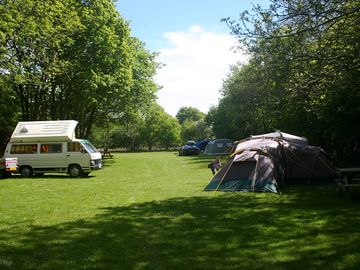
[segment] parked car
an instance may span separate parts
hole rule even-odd
[[[195,141],[188,141],[184,146],[180,147],[179,152],[179,156],[197,155],[200,153],[200,148],[197,147]]]
[[[199,151],[203,152],[205,148],[210,141],[211,140],[199,140],[201,141],[196,141],[196,146],[201,150]]]

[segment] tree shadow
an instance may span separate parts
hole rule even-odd
[[[360,219],[358,215],[359,205],[341,201],[341,196],[333,198],[331,189],[325,189],[322,193],[310,192],[303,194],[291,188],[288,196],[267,197],[249,194],[225,193],[210,197],[176,198],[121,207],[110,207],[99,209],[99,213],[90,219],[85,219],[49,226],[28,226],[26,230],[21,230],[15,225],[5,233],[0,233],[0,268],[7,269],[234,269],[356,269],[360,268],[359,243],[359,233]]]
[[[192,164],[200,165],[197,167],[202,168],[206,168],[208,163],[212,162],[216,157],[204,156],[198,155],[200,156],[182,156],[183,159],[188,163],[194,165]],[[225,164],[227,161],[227,157],[220,157],[222,164]]]
[[[60,179],[70,181],[77,181],[80,179],[90,179],[96,177],[96,176],[90,174],[90,175],[82,177],[75,177],[75,178],[65,174],[55,174],[47,173],[43,175],[35,175],[31,177],[26,178],[21,176],[22,175],[16,174],[2,180],[10,180],[8,181],[14,180],[14,179],[27,181],[28,180],[58,180]]]
[[[104,167],[109,167],[113,166],[117,162],[115,158],[111,158],[113,159],[103,159],[102,162]]]

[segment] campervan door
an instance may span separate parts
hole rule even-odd
[[[51,143],[46,142],[42,143],[39,143],[39,147],[38,151],[39,153],[34,156],[32,155],[28,156],[29,158],[27,164],[31,164],[33,168],[62,168],[64,171],[66,167],[65,164],[65,150],[66,152],[65,146],[63,142],[57,142]]]
[[[75,141],[71,142],[68,142],[67,145],[66,162],[68,166],[72,164],[78,164],[83,170],[85,169],[89,170],[90,168],[90,159],[89,155],[84,149],[84,148],[79,141]]]

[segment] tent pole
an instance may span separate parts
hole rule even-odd
[[[252,184],[252,195],[254,195],[256,180],[257,176],[258,160],[256,160],[255,172],[253,177]],[[254,156],[255,158],[255,155]]]
[[[228,172],[232,165],[234,160],[235,156],[234,156],[231,161],[231,163],[224,174],[216,188],[214,192],[214,196],[216,192],[223,181]]]
[[[275,184],[280,195],[281,197],[282,195],[282,194],[277,182],[275,178]]]

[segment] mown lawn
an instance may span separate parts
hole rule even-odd
[[[104,170],[95,172],[90,178],[73,179],[66,176],[53,175],[29,179],[14,177],[0,181],[0,269],[154,269],[158,270],[183,269],[360,269],[360,201],[354,200],[350,201],[342,194],[338,194],[334,186],[308,187],[294,187],[282,189],[283,195],[269,194],[207,192],[201,191],[211,178],[211,173],[207,166],[208,160],[195,157],[180,157],[173,153],[150,153],[116,154],[114,159],[106,160]]]

